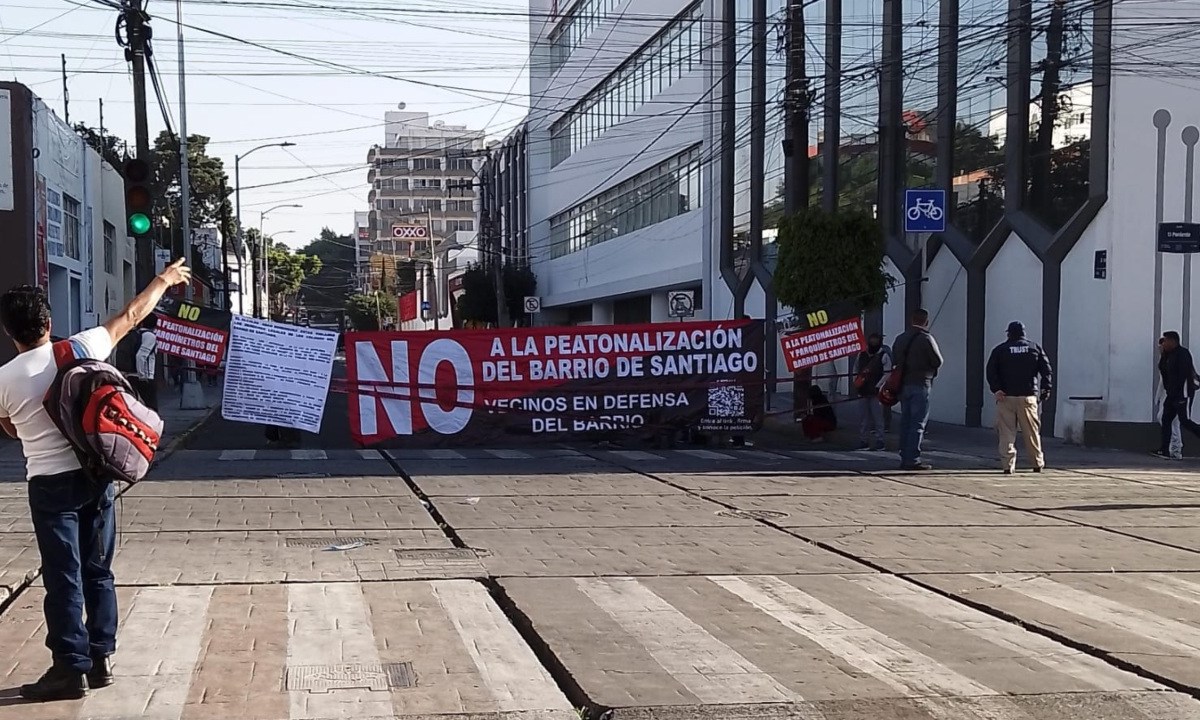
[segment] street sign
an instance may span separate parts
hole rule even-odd
[[[428,230],[424,225],[408,225],[396,224],[392,226],[392,237],[396,239],[428,239],[429,235]]]
[[[536,314],[540,312],[541,308],[541,302],[540,297],[534,296],[525,296],[523,303],[524,309],[527,314]]]
[[[905,215],[904,232],[909,233],[940,233],[946,231],[946,191],[939,189],[907,189],[905,193],[904,211]]]
[[[421,310],[424,312],[429,312],[431,309],[431,305],[430,301],[421,301]]]
[[[668,292],[668,316],[674,318],[686,318],[695,316],[694,297],[694,291],[688,290],[679,290]]]
[[[1191,254],[1200,252],[1200,224],[1194,223],[1170,222],[1172,223],[1160,223],[1158,227],[1158,252]]]

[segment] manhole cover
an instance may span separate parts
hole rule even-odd
[[[738,510],[722,510],[715,513],[719,516],[738,519],[753,520],[769,520],[782,519],[788,517],[788,514],[784,512],[761,510],[750,511]]]
[[[463,548],[431,548],[429,549],[398,549],[394,550],[400,576],[406,579],[481,578],[488,575],[479,557],[488,555],[487,551]]]
[[[360,542],[369,545],[374,543],[370,539],[359,537],[290,537],[285,539],[285,543],[287,547],[309,548],[324,548],[334,545],[352,545]]]
[[[334,690],[361,689],[376,691],[416,687],[416,678],[411,662],[377,664],[348,664],[293,666],[285,667],[284,686],[287,691],[306,691],[312,693],[327,693]]]

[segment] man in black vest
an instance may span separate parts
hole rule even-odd
[[[1181,429],[1186,429],[1194,435],[1200,436],[1200,425],[1188,418],[1189,399],[1194,396],[1199,380],[1190,351],[1181,345],[1179,332],[1166,331],[1160,341],[1161,355],[1158,367],[1166,394],[1161,420],[1161,440],[1160,447],[1154,454],[1159,457],[1170,458],[1170,447],[1173,423],[1177,418]]]

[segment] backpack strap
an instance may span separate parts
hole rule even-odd
[[[56,366],[61,369],[80,357],[76,343],[72,340],[68,339],[53,343],[53,350]]]

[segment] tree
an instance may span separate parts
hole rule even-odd
[[[121,138],[107,134],[102,136],[99,131],[89,127],[83,123],[76,123],[74,129],[92,149],[96,151],[108,164],[119,171],[123,168],[124,164],[129,157],[128,146]]]
[[[468,266],[463,276],[463,293],[458,302],[457,310],[460,318],[466,323],[497,324],[496,290],[492,272],[477,263]],[[502,281],[509,318],[525,318],[524,297],[535,294],[537,287],[537,277],[527,265],[505,265],[502,270]]]
[[[397,297],[376,292],[369,294],[355,294],[346,299],[345,308],[353,327],[360,331],[375,331],[380,329],[379,322],[381,317],[398,317]]]
[[[301,249],[299,253],[317,258],[320,262],[320,270],[304,279],[301,289],[311,313],[314,308],[320,310],[341,309],[355,290],[356,259],[356,249],[353,238],[349,236],[341,236],[327,227],[322,229],[318,237]]]
[[[188,141],[190,227],[217,226],[226,237],[232,237],[236,230],[229,198],[228,178],[221,159],[207,155],[208,136],[190,135]],[[180,155],[178,137],[165,131],[157,137],[154,146],[153,168],[155,175],[155,192],[160,212],[168,218],[172,228],[179,228],[181,215]]]
[[[305,278],[315,274],[321,270],[321,260],[311,255],[295,253],[281,243],[269,241],[268,253],[269,283],[270,296],[269,305],[272,315],[278,317],[284,316],[290,306],[294,307],[297,303],[298,294]]]
[[[953,152],[953,173],[956,177],[973,173],[982,170],[989,170],[1003,163],[1004,153],[996,136],[985,135],[981,130],[973,125],[959,121],[955,129]]]
[[[851,303],[860,311],[879,307],[885,302],[888,289],[896,282],[883,270],[885,242],[877,221],[867,212],[845,209],[833,214],[818,208],[809,208],[782,220],[780,225],[778,262],[775,273],[775,286],[778,299],[798,312],[839,302]]]

